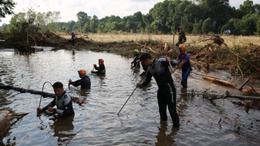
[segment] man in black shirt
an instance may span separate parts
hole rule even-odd
[[[90,79],[86,74],[86,70],[82,69],[78,71],[79,77],[82,78],[78,80],[73,82],[72,80],[69,80],[69,85],[68,83],[69,87],[71,85],[78,87],[77,86],[81,85],[81,89],[90,89],[91,87],[91,83]]]
[[[146,86],[150,83],[152,75],[154,77],[156,81],[159,88],[158,92],[157,93],[157,97],[159,108],[159,110],[161,121],[167,121],[167,117],[166,110],[168,105],[168,110],[172,119],[175,128],[179,128],[179,118],[176,109],[176,89],[173,82],[174,82],[171,75],[169,68],[169,62],[171,62],[171,60],[169,57],[165,58],[154,59],[147,53],[143,53],[145,54],[141,55],[140,60],[141,61],[143,65],[148,66],[147,71],[147,75],[145,81],[142,83],[137,83],[137,85],[136,86],[141,88]]]

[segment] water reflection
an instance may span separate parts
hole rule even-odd
[[[75,72],[81,69],[86,69],[87,73],[91,80],[92,86],[91,90],[80,90],[80,87],[71,87],[71,89],[65,89],[72,97],[78,97],[82,100],[87,100],[87,104],[78,105],[74,102],[75,117],[68,119],[45,114],[41,115],[42,122],[35,115],[35,110],[39,102],[40,96],[26,93],[20,93],[10,90],[0,90],[0,105],[1,109],[9,108],[13,111],[20,112],[29,112],[29,115],[25,116],[11,128],[8,135],[4,135],[2,141],[4,145],[112,145],[206,145],[223,145],[255,145],[259,144],[260,126],[260,115],[258,110],[250,110],[246,113],[243,108],[233,104],[227,99],[214,100],[215,105],[208,100],[197,95],[191,96],[187,96],[187,92],[190,94],[192,89],[196,91],[202,92],[207,89],[217,91],[224,94],[227,89],[231,94],[239,92],[235,89],[231,89],[213,84],[203,80],[200,76],[191,75],[189,78],[189,87],[187,91],[182,90],[180,85],[181,73],[177,72],[172,76],[176,79],[177,95],[177,108],[180,119],[180,130],[172,129],[172,122],[165,123],[159,123],[159,117],[157,100],[156,95],[157,87],[154,79],[152,80],[151,85],[142,90],[136,90],[118,118],[117,113],[123,105],[135,87],[137,82],[141,80],[140,73],[143,72],[142,67],[139,73],[134,73],[129,66],[132,59],[127,58],[117,55],[105,53],[86,51],[76,51],[75,55],[70,51],[60,50],[56,51],[39,52],[29,55],[22,55],[18,53],[10,52],[0,52],[0,81],[4,84],[28,89],[41,90],[44,82],[47,81],[54,82],[58,80],[65,85],[70,78],[75,79],[79,77]],[[90,73],[94,64],[99,58],[103,58],[106,62],[107,71],[105,76],[102,76]],[[45,92],[53,93],[53,88],[47,85],[44,89]],[[44,97],[42,105],[46,105],[53,99]],[[77,130],[82,128],[84,132]]]
[[[74,127],[73,123],[74,119],[74,114],[73,116],[65,117],[57,116],[59,117],[51,117],[49,120],[54,122],[49,124],[51,130],[52,129],[54,132],[53,136],[58,138],[57,140],[58,144],[63,144],[68,142],[77,134],[73,131]]]
[[[174,136],[176,135],[179,130],[179,128],[171,128],[170,133],[168,134],[166,134],[167,130],[167,126],[168,126],[167,122],[160,122],[160,127],[158,127],[158,131],[159,130],[157,137],[156,135],[157,142],[154,144],[157,146],[164,146],[168,145],[170,146],[174,144],[175,140],[174,141]]]

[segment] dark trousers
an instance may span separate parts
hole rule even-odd
[[[166,88],[159,88],[157,96],[159,108],[159,110],[161,121],[166,121],[167,119],[167,112],[166,114],[167,107],[168,105],[168,110],[172,119],[174,125],[172,126],[177,127],[179,127],[179,119],[176,108],[176,89],[173,83],[166,83],[168,84],[164,87]]]

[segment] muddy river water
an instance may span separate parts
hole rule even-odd
[[[169,120],[165,123],[160,123],[157,100],[157,86],[154,79],[152,79],[151,85],[144,89],[137,89],[118,116],[117,113],[135,88],[136,83],[141,80],[140,74],[142,70],[138,73],[134,73],[130,68],[130,63],[134,58],[127,58],[117,55],[104,52],[78,51],[73,55],[71,51],[62,50],[56,51],[47,51],[39,52],[29,55],[22,55],[11,50],[0,50],[0,80],[2,84],[41,91],[44,82],[48,81],[52,83],[60,80],[64,85],[64,89],[71,95],[87,101],[82,105],[73,102],[75,117],[63,118],[47,114],[42,114],[37,118],[36,109],[39,105],[40,95],[0,89],[0,110],[7,109],[17,113],[30,113],[22,118],[11,120],[12,126],[5,134],[1,136],[1,145],[94,145],[156,145],[160,146],[173,145],[260,145],[260,111],[255,109],[251,109],[247,112],[244,107],[235,105],[228,99],[219,99],[211,101],[200,96],[188,96],[181,94],[183,91],[180,85],[181,76],[181,72],[179,71],[172,75],[175,81],[177,88],[177,108],[180,119],[180,129],[172,129],[172,121]],[[219,94],[223,94],[227,91],[232,94],[242,94],[234,89],[213,84],[208,81],[202,79],[200,75],[191,74],[188,81],[188,91],[205,92]],[[87,74],[91,80],[92,86],[90,91],[83,92],[77,87],[68,88],[67,84],[69,79],[75,80],[79,79],[77,71],[80,69],[87,69]],[[106,72],[106,76],[98,76],[90,73],[93,68],[93,64],[98,64],[98,58],[103,58],[105,62]],[[226,79],[231,76],[225,72],[211,74]],[[41,107],[47,105],[53,98],[42,98]],[[43,91],[53,93],[52,87],[46,83]],[[229,79],[239,85],[244,81],[236,79]],[[171,119],[168,112],[168,118]]]

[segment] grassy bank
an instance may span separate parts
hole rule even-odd
[[[260,66],[260,37],[254,36],[225,36],[227,35],[220,36],[223,42],[216,42],[215,36],[209,35],[187,35],[187,42],[185,42],[187,52],[190,54],[194,68],[202,70],[205,72],[209,72],[217,70],[224,70],[236,75],[244,77],[248,76],[260,79],[260,74],[257,70]],[[134,49],[139,49],[144,48],[140,44],[147,46],[155,51],[160,52],[164,47],[164,42],[167,42],[171,48],[174,47],[173,52],[173,58],[176,58],[178,54],[178,49],[174,45],[177,41],[179,35],[163,35],[141,34],[102,34],[80,33],[75,36],[80,40],[86,40],[85,44],[80,41],[77,48],[83,47],[90,50],[97,51],[103,51],[103,50],[125,56],[131,56]],[[59,36],[65,39],[69,39],[71,34],[60,33]],[[151,52],[156,58],[162,54],[157,54]],[[141,43],[136,45],[136,42]],[[234,52],[237,56],[231,53]],[[241,57],[242,59],[238,58]],[[254,65],[255,67],[251,66]]]
[[[260,68],[260,37],[252,36],[231,36],[222,35],[224,36],[204,35],[187,35],[186,49],[191,58],[193,68],[197,70],[203,70],[203,72],[209,72],[217,70],[224,70],[238,76],[244,77],[248,76],[260,79],[260,74],[258,69]],[[77,50],[86,49],[94,51],[105,51],[129,57],[133,57],[133,50],[138,49],[140,50],[145,47],[154,57],[158,57],[162,55],[163,46],[166,41],[173,50],[172,57],[176,58],[179,52],[176,46],[174,45],[178,39],[178,35],[164,35],[150,34],[114,33],[103,34],[81,33],[76,33],[76,42],[74,47],[69,41],[72,35],[69,33],[57,33],[47,32],[43,35],[46,37],[37,40],[37,46],[51,46],[56,48],[54,49],[66,49],[70,50],[75,49]],[[11,38],[4,42],[0,42],[8,48],[16,47],[24,43]],[[34,45],[36,41],[30,40],[30,45]]]

